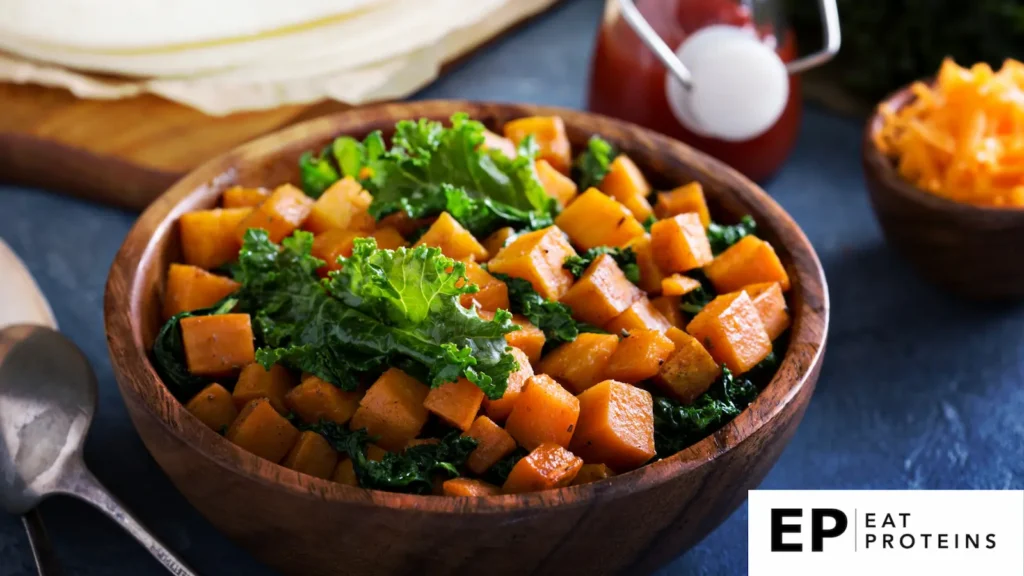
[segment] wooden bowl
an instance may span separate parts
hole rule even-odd
[[[725,519],[763,479],[796,429],[815,387],[825,347],[829,308],[824,274],[812,246],[791,218],[758,187],[734,171],[680,143],[629,124],[576,111],[524,105],[439,101],[380,105],[309,121],[259,139],[206,163],[182,179],[145,211],[128,235],[111,268],[105,293],[105,321],[111,358],[124,401],[143,442],[177,487],[213,524],[260,559],[283,573],[306,576],[345,574],[610,574],[626,570],[651,571],[695,544]],[[213,207],[224,188],[236,184],[257,186],[297,180],[297,158],[304,150],[319,149],[339,133],[360,136],[375,129],[389,130],[397,120],[411,118],[445,119],[460,110],[494,128],[521,116],[558,114],[564,118],[573,145],[580,148],[593,133],[602,135],[626,153],[661,186],[700,180],[717,215],[733,218],[752,213],[784,262],[793,281],[791,342],[776,377],[755,402],[722,430],[676,455],[606,481],[538,493],[469,499],[399,494],[358,489],[303,475],[245,452],[200,423],[165,389],[149,360],[148,351],[160,326],[161,294],[166,267],[180,255],[175,222],[184,212]]]
[[[1020,256],[1024,247],[1024,210],[988,207],[956,202],[927,192],[902,178],[893,161],[882,153],[875,144],[874,136],[882,129],[882,119],[877,110],[866,125],[862,147],[863,168],[873,210],[887,239],[912,265],[923,277],[949,291],[972,298],[987,300],[1004,300],[1024,297],[1024,259]],[[896,110],[912,101],[914,97],[909,86],[890,96],[880,104],[889,106]]]

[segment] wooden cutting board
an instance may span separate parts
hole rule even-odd
[[[151,95],[112,101],[78,99],[67,91],[36,86],[0,83],[0,182],[19,184],[65,193],[86,199],[140,211],[186,172],[214,156],[261,135],[300,121],[346,109],[347,105],[331,101],[308,105],[288,106],[266,111],[233,114],[225,117],[212,117],[185,106]],[[446,65],[446,70],[494,39],[494,37]],[[533,18],[529,17],[505,29],[503,35]]]

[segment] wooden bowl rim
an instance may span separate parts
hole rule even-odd
[[[438,100],[373,105],[313,119],[258,138],[210,160],[183,177],[144,211],[128,234],[111,267],[105,291],[104,318],[110,355],[120,390],[127,404],[141,405],[171,435],[197,453],[228,471],[263,484],[277,486],[294,496],[314,498],[325,502],[413,510],[418,513],[460,514],[469,513],[491,514],[523,511],[535,506],[548,508],[585,505],[599,498],[614,498],[649,489],[702,466],[736,448],[779,415],[795,399],[816,371],[824,354],[829,318],[829,299],[823,270],[813,247],[791,217],[757,185],[730,168],[677,141],[629,123],[586,112],[538,105],[451,100]],[[794,306],[790,343],[806,342],[810,355],[797,358],[792,343],[772,381],[751,405],[722,429],[672,456],[603,481],[534,493],[459,499],[361,489],[301,474],[246,452],[208,428],[184,408],[157,376],[144,345],[140,322],[142,269],[155,251],[154,237],[164,236],[184,211],[182,204],[193,195],[231,181],[238,163],[274,156],[284,143],[357,132],[368,123],[359,116],[392,122],[409,118],[448,116],[462,110],[475,119],[495,110],[515,113],[510,116],[560,115],[568,126],[595,124],[607,129],[638,133],[664,151],[661,155],[689,168],[699,162],[711,167],[711,180],[736,191],[742,201],[770,215],[761,225],[777,232],[792,262],[793,298],[801,297],[801,306]],[[778,388],[779,403],[768,405],[768,389]],[[815,306],[802,301],[802,294],[821,294]],[[784,381],[779,376],[791,371],[796,377]],[[116,293],[129,294],[129,303],[117,298]],[[157,393],[142,393],[147,386]]]
[[[990,221],[994,219],[1017,220],[1024,214],[1024,207],[997,207],[960,202],[931,193],[906,180],[899,174],[893,161],[878,148],[875,142],[875,136],[881,130],[883,122],[881,111],[886,106],[895,112],[917,99],[912,90],[918,81],[909,84],[895,91],[879,102],[865,126],[862,147],[862,154],[866,170],[872,171],[880,181],[887,192],[899,195],[931,211],[980,218]]]

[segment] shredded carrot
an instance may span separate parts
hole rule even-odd
[[[884,104],[879,107],[883,127],[874,135],[874,142],[882,152],[894,160],[901,176],[926,191],[955,201],[981,205],[1024,209],[1024,64],[1012,59],[1005,61],[1000,71],[993,71],[987,64],[979,63],[966,70],[947,58],[941,66],[933,86],[920,82],[910,86],[914,99],[897,111]]]

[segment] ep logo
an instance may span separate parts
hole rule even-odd
[[[825,539],[838,537],[846,531],[849,524],[848,516],[842,511],[832,508],[813,508],[809,510],[809,515],[805,516],[805,511],[800,508],[771,508],[771,535],[770,548],[772,552],[804,552],[803,538],[797,535],[803,534],[805,521],[809,516],[810,551],[815,552],[823,552]]]

